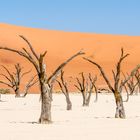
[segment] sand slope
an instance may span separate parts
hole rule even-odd
[[[120,48],[123,47],[127,52],[131,54],[126,61],[124,67],[124,71],[130,71],[136,64],[140,63],[139,59],[140,53],[140,36],[115,35],[96,34],[80,33],[73,32],[55,31],[29,28],[11,25],[5,24],[0,24],[0,46],[5,46],[20,49],[27,46],[24,41],[19,38],[18,35],[24,35],[31,42],[37,52],[42,52],[47,49],[48,53],[46,57],[47,69],[48,74],[52,73],[55,68],[66,59],[73,54],[81,49],[82,49],[86,52],[86,56],[91,58],[96,61],[100,63],[108,73],[109,77],[111,77],[111,73],[112,67],[115,67],[115,63],[118,59],[120,52]],[[76,76],[79,72],[83,71],[88,73],[89,71],[98,74],[97,69],[93,66],[85,61],[80,57],[78,57],[65,68],[67,77],[67,80],[71,76]],[[0,51],[0,63],[6,65],[10,68],[9,69],[13,70],[13,66],[17,61],[22,63],[26,70],[32,68],[27,61],[15,54],[8,52]],[[103,80],[99,77],[99,84],[104,84]],[[31,76],[29,76],[23,80],[25,84],[25,81]],[[32,91],[37,91],[36,87]],[[0,72],[3,72],[2,68]],[[24,85],[22,83],[22,88]]]

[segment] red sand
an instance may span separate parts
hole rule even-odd
[[[23,27],[5,24],[0,24],[0,46],[5,46],[18,49],[22,49],[22,47],[27,47],[26,43],[22,39],[17,36],[19,35],[23,35],[30,41],[34,48],[39,53],[43,52],[43,51],[47,50],[48,52],[45,59],[47,66],[47,73],[49,74],[54,71],[56,67],[69,57],[78,51],[82,49],[86,52],[85,57],[89,57],[103,66],[107,74],[112,81],[112,75],[111,71],[115,66],[116,63],[119,58],[120,52],[120,48],[123,47],[126,52],[131,54],[125,61],[123,67],[123,71],[131,72],[129,71],[139,63],[140,63],[139,59],[140,53],[140,36],[115,35],[97,34],[82,33],[72,32],[57,31],[38,29]],[[74,61],[69,63],[65,68],[66,79],[72,80],[69,77],[73,76],[74,77],[78,75],[82,71],[87,73],[90,72],[98,75],[98,82],[100,85],[104,84],[102,78],[98,72],[96,67],[83,60],[82,57],[77,57]],[[0,50],[0,61],[1,65],[6,65],[9,69],[13,70],[14,66],[12,65],[20,62],[25,69],[26,70],[33,69],[33,74],[35,71],[28,61],[16,54],[5,51]],[[27,80],[33,75],[30,74],[24,78],[22,84],[22,89]],[[32,88],[32,92],[37,92],[37,87]],[[0,69],[1,73],[3,73],[3,69]],[[71,85],[71,89],[75,90],[74,89]]]

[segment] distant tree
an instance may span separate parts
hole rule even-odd
[[[126,79],[122,81],[120,78],[121,70],[121,64],[122,62],[129,54],[124,55],[124,52],[122,47],[121,51],[121,55],[116,67],[116,73],[113,71],[112,70],[114,81],[114,88],[111,84],[111,83],[105,73],[103,69],[100,65],[93,61],[89,59],[84,57],[83,59],[91,63],[97,67],[101,73],[105,81],[109,88],[114,94],[116,105],[116,109],[115,118],[125,118],[126,116],[125,117],[125,112],[123,104],[123,101],[121,93],[122,89],[127,82],[136,72],[140,67],[140,65],[137,66]]]
[[[137,88],[139,83],[138,82],[135,78],[135,76],[137,72],[136,71],[135,75],[134,75],[128,80],[124,86],[125,92],[126,90],[127,97],[125,101],[123,102],[128,102],[129,100],[129,95],[134,95],[132,94],[136,93],[136,88]],[[123,72],[124,79],[126,79],[126,76]],[[127,75],[128,76],[129,76],[128,72]]]
[[[28,60],[35,68],[38,76],[40,89],[41,99],[41,114],[39,119],[39,123],[47,124],[48,123],[52,122],[51,119],[51,110],[52,92],[52,86],[54,82],[59,75],[62,69],[71,61],[75,58],[80,55],[81,55],[85,54],[81,51],[78,52],[65,61],[59,66],[57,68],[49,77],[47,77],[46,72],[46,66],[44,62],[44,58],[47,52],[47,51],[39,55],[38,56],[31,44],[25,37],[20,35],[20,38],[24,40],[28,45],[28,46],[30,49],[30,51],[29,51],[24,48],[20,51],[15,49],[4,47],[0,47],[0,49],[1,49],[14,52],[18,54]],[[31,54],[30,52],[31,50]]]
[[[61,70],[61,73],[60,80],[56,80],[59,85],[60,88],[62,93],[65,95],[66,99],[67,106],[67,110],[71,110],[72,108],[72,103],[70,99],[69,93],[68,86],[67,82],[64,80],[64,71]]]
[[[137,85],[136,92],[137,94],[140,93],[140,73],[138,69],[135,75],[135,78],[138,84]]]
[[[9,71],[6,67],[2,65],[2,66],[5,70],[7,74],[8,75],[2,74],[0,74],[0,75],[4,77],[6,81],[0,81],[0,83],[5,85],[13,89],[15,93],[15,97],[20,97],[20,87],[21,81],[24,76],[30,72],[31,71],[29,71],[22,73],[23,70],[21,69],[23,69],[18,62],[15,66],[15,72],[13,72],[13,73]]]
[[[35,76],[33,76],[27,83],[25,86],[25,89],[23,97],[27,97],[26,96],[28,93],[29,89],[37,83],[38,83],[38,78]]]
[[[138,82],[135,78],[135,76],[132,76],[127,82],[125,88],[127,88],[127,90],[125,91],[127,91],[129,95],[133,95],[136,90],[137,85],[138,87],[139,80]],[[123,74],[125,79],[126,79],[126,75],[124,74]],[[127,74],[129,76],[128,72]]]
[[[93,87],[95,89],[96,97],[95,101],[97,101],[98,97],[97,90],[95,83],[97,79],[96,75],[93,79],[92,77],[90,73],[89,72],[88,79],[86,79],[83,72],[81,74],[80,72],[81,78],[82,79],[76,78],[77,82],[77,84],[73,85],[81,92],[83,99],[83,106],[89,106],[91,95],[93,91]]]

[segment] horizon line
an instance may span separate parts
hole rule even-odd
[[[125,36],[136,37],[140,37],[140,35],[135,35],[123,34],[119,34],[115,33],[117,34],[113,33],[103,33],[91,32],[77,31],[64,30],[58,29],[53,29],[40,27],[36,27],[23,25],[19,24],[21,25],[17,24],[10,23],[0,22],[0,25],[3,25],[1,24],[5,25],[14,26],[18,27],[29,28],[43,30],[56,31],[70,33],[75,33],[90,34],[105,35],[121,36]]]

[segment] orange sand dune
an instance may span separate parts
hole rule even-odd
[[[140,62],[139,58],[140,54],[140,36],[113,35],[99,34],[84,33],[72,32],[57,31],[38,29],[23,27],[5,24],[0,24],[0,46],[5,46],[18,49],[22,49],[22,47],[27,47],[27,44],[17,35],[24,35],[32,44],[36,51],[40,53],[46,50],[48,51],[46,58],[47,70],[48,74],[52,73],[56,67],[73,54],[82,49],[86,52],[85,56],[89,57],[103,66],[107,73],[110,78],[112,77],[111,71],[115,66],[117,60],[118,60],[120,53],[120,48],[123,47],[126,52],[130,53],[130,55],[125,62],[123,66],[124,71],[129,71]],[[70,81],[72,81],[71,76],[76,77],[79,73],[83,71],[87,73],[90,72],[99,76],[98,81],[100,85],[104,84],[103,80],[98,72],[96,67],[84,61],[81,56],[75,59],[75,60],[65,67],[65,71],[66,77]],[[22,85],[22,89],[26,82],[35,72],[34,68],[30,65],[28,61],[16,54],[0,50],[0,63],[7,66],[12,72],[15,65],[18,61],[22,64],[25,70],[33,69],[33,74],[30,74],[23,79]],[[37,86],[31,89],[33,92],[37,92]],[[1,67],[0,70],[2,74],[4,72]],[[74,89],[71,85],[71,89],[75,90]]]

